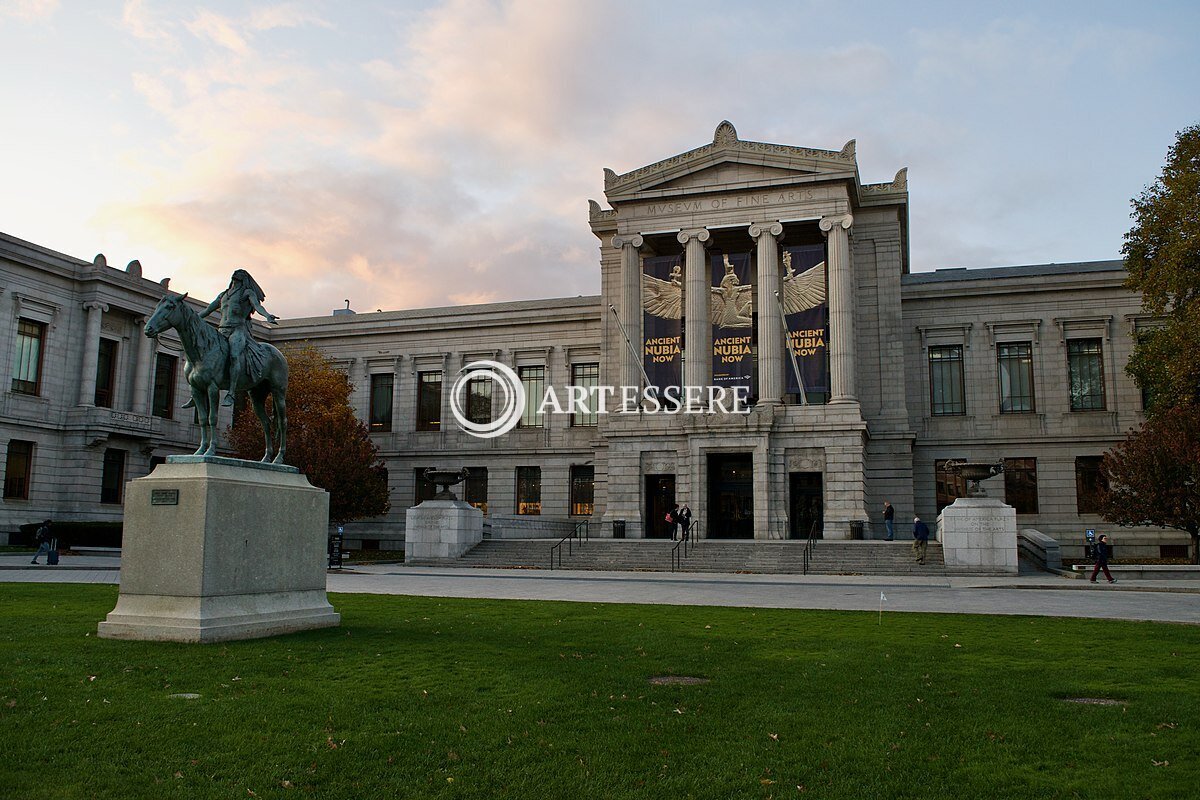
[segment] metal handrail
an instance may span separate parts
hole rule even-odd
[[[671,571],[674,572],[682,568],[682,559],[690,554],[695,548],[695,535],[701,523],[697,520],[692,522],[687,532],[682,534],[680,540],[673,547],[671,551]]]
[[[816,539],[815,535],[818,527],[818,522],[814,521],[810,529],[808,538],[803,553],[803,575],[809,574],[812,557],[815,547]]]
[[[568,555],[573,555],[573,541],[578,540],[580,546],[590,541],[590,529],[589,520],[582,520],[576,524],[571,531],[550,548],[550,570],[555,569],[555,556],[556,550],[558,555],[558,566],[562,568],[562,545],[566,542]]]

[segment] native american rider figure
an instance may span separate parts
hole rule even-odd
[[[237,395],[250,389],[262,382],[266,354],[264,347],[252,337],[251,315],[256,311],[265,318],[268,323],[276,323],[277,317],[266,311],[262,304],[266,295],[251,275],[244,269],[238,269],[233,273],[229,286],[213,300],[199,316],[206,317],[219,307],[221,311],[221,322],[218,329],[229,341],[229,388],[221,405],[232,406]],[[190,400],[185,407],[193,405]]]

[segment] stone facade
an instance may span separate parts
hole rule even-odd
[[[347,525],[348,543],[400,547],[406,512],[418,499],[417,469],[466,467],[487,478],[473,499],[512,536],[529,512],[558,531],[573,519],[590,518],[604,536],[620,521],[629,537],[662,535],[660,504],[674,500],[690,504],[702,535],[778,539],[815,533],[842,539],[861,525],[865,536],[882,538],[882,501],[895,505],[898,535],[906,535],[914,513],[930,521],[954,496],[938,496],[937,463],[945,458],[1020,459],[1023,498],[1016,525],[1050,534],[1064,543],[1064,556],[1079,556],[1083,529],[1105,527],[1079,495],[1081,470],[1143,420],[1140,392],[1124,372],[1137,327],[1148,324],[1118,262],[911,272],[909,259],[907,171],[879,184],[861,183],[853,141],[834,151],[744,141],[724,122],[707,145],[624,174],[605,170],[606,207],[590,200],[589,224],[599,246],[600,296],[285,320],[263,336],[275,343],[306,341],[320,348],[352,377],[355,405],[388,463],[392,510],[386,517]],[[179,452],[194,440],[190,424],[150,417],[145,431],[117,413],[85,405],[79,378],[96,370],[75,343],[94,340],[96,319],[120,336],[122,414],[145,408],[136,326],[161,294],[161,286],[119,270],[99,267],[6,237],[0,239],[0,348],[12,353],[18,316],[49,319],[42,395],[20,397],[9,389],[10,355],[0,361],[6,407],[0,437],[36,441],[35,472],[29,499],[4,500],[0,520],[3,530],[42,517],[113,518],[121,509],[97,504],[100,442],[121,442],[147,462],[154,453]],[[678,257],[682,317],[707,320],[711,257],[732,251],[750,258],[756,400],[749,415],[601,414],[592,426],[553,413],[496,439],[477,439],[458,429],[449,411],[449,386],[467,363],[491,358],[563,390],[576,368],[597,364],[599,385],[641,385],[645,258]],[[823,247],[827,277],[829,393],[821,401],[802,405],[781,380],[790,367],[780,318],[771,298],[784,278],[781,247]],[[712,383],[712,328],[683,325],[682,382],[702,386]],[[1173,532],[1109,530],[1122,554],[1159,555],[1159,545],[1183,545],[1187,537]],[[441,374],[432,427],[418,420],[422,378]],[[391,385],[388,419],[372,419],[372,393]],[[591,475],[592,502],[572,504],[572,476],[583,482]],[[1072,381],[1081,364],[1093,371],[1085,395]],[[536,504],[517,493],[537,476]],[[1009,381],[1029,379],[1015,402]],[[741,528],[719,508],[737,508]]]

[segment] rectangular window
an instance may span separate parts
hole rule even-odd
[[[518,368],[518,374],[523,385],[526,397],[524,412],[519,423],[519,427],[542,427],[544,423],[544,416],[540,409],[541,404],[545,390],[545,366],[527,366]]]
[[[12,392],[34,395],[40,395],[40,380],[46,325],[22,318],[18,322],[18,332],[14,356]]]
[[[7,499],[29,499],[34,442],[13,439],[8,442],[3,497]]]
[[[166,354],[158,353],[156,359],[153,390],[152,411],[154,416],[168,419],[172,419],[175,402],[175,390],[177,370],[177,357]]]
[[[1070,411],[1104,410],[1106,408],[1102,356],[1102,345],[1099,337],[1090,339],[1074,339],[1068,341],[1068,363],[1070,398]]]
[[[947,470],[945,466],[950,459],[935,460],[936,508],[936,513],[940,514],[945,507],[951,505],[957,498],[966,496],[966,482],[958,472]]]
[[[116,341],[102,338],[99,343],[94,404],[99,407],[112,408],[115,389],[115,377],[118,345]]]
[[[571,385],[577,387],[581,387],[584,392],[584,405],[587,409],[587,413],[572,412],[570,416],[570,426],[575,427],[592,427],[598,425],[598,397],[594,390],[599,384],[599,363],[581,363],[572,365],[571,370],[572,374]],[[581,390],[575,389],[576,394]]]
[[[466,413],[468,421],[478,424],[486,424],[492,421],[492,381],[488,378],[474,378],[466,383]]]
[[[487,498],[488,494],[488,470],[484,467],[468,467],[468,476],[463,485],[463,500],[479,510],[486,516],[488,508]]]
[[[931,414],[936,416],[965,414],[963,363],[963,345],[929,347],[929,361],[931,404]]]
[[[370,375],[370,404],[369,429],[373,432],[390,432],[392,428],[394,378],[393,373],[380,373]]]
[[[540,467],[517,467],[516,474],[517,478],[516,511],[520,515],[541,515],[541,472]]]
[[[431,500],[437,492],[437,488],[433,482],[425,478],[424,472],[430,467],[419,467],[414,469],[414,499],[413,506],[417,505],[426,500]]]
[[[589,516],[593,514],[594,508],[594,466],[588,465],[572,465],[570,472],[570,515],[575,516]]]
[[[442,371],[432,371],[418,373],[418,396],[417,431],[435,431],[440,429],[441,417]]]
[[[1103,490],[1107,489],[1107,483],[1101,471],[1103,456],[1078,456],[1075,460],[1076,490],[1077,496],[1077,511],[1079,515],[1100,513],[1100,496]]]
[[[1030,342],[997,344],[997,351],[1000,407],[1000,413],[1030,413],[1035,410],[1032,365],[1032,347]]]
[[[120,504],[122,500],[125,467],[126,451],[121,449],[109,448],[105,450],[103,461],[103,468],[100,503],[108,504]]]
[[[1038,514],[1037,471],[1036,458],[1005,458],[1004,463],[1005,493],[1005,502],[1014,508],[1018,514]]]

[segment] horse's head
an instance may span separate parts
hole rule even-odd
[[[187,292],[182,295],[167,295],[160,301],[144,327],[144,334],[150,338],[155,338],[164,331],[177,325],[179,320],[178,311],[184,306],[184,302],[187,297]]]

